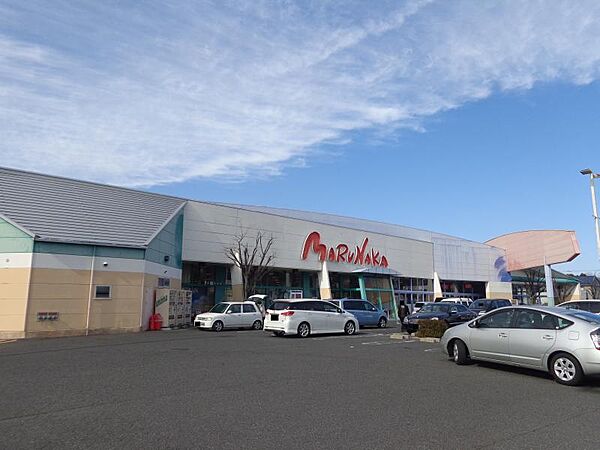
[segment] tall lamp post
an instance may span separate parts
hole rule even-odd
[[[592,201],[592,208],[595,225],[596,240],[598,257],[600,260],[600,219],[598,215],[597,205],[595,191],[595,184],[594,182],[595,178],[600,178],[600,174],[594,173],[591,169],[587,168],[580,171],[582,175],[590,177],[590,185]]]

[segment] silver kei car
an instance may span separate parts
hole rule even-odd
[[[488,361],[546,371],[559,383],[567,385],[579,385],[586,375],[600,375],[600,316],[586,311],[554,307],[532,306],[513,306],[498,309],[467,323],[448,329],[441,339],[442,350],[459,365],[465,364],[472,360]]]

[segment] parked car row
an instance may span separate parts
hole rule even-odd
[[[495,309],[512,305],[511,301],[504,299],[480,299],[472,302],[468,308],[463,303],[462,299],[443,299],[442,301],[425,303],[418,311],[406,317],[403,322],[403,327],[409,332],[415,332],[418,328],[418,324],[420,320],[444,320],[448,326],[451,326],[467,322],[477,317]]]
[[[585,311],[590,312],[596,314],[600,314],[600,300],[589,299],[587,300],[578,300],[570,301],[562,303],[557,306],[563,307],[569,309],[573,309]]]
[[[200,314],[195,317],[194,326],[198,328],[210,329],[217,332],[227,328],[243,328],[262,329],[273,332],[276,336],[291,335],[297,335],[301,337],[306,337],[312,334],[327,333],[344,333],[352,336],[361,326],[376,326],[382,328],[387,326],[388,318],[385,311],[364,300],[346,299],[327,301],[316,299],[306,299],[290,300],[274,300],[266,311],[264,316],[254,302],[226,302],[215,305],[209,312]]]
[[[569,385],[578,385],[586,375],[600,375],[600,316],[583,310],[563,307],[529,306],[510,306],[494,310],[469,322],[446,330],[441,340],[442,350],[458,364],[462,365],[472,361],[487,361],[546,371],[559,383]]]

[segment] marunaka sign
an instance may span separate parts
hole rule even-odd
[[[361,246],[356,246],[356,251],[351,251],[349,245],[342,243],[329,247],[325,244],[321,242],[321,237],[318,232],[314,231],[309,233],[304,242],[301,258],[306,261],[311,250],[319,256],[319,260],[323,262],[327,260],[332,262],[381,267],[388,268],[388,260],[384,255],[372,248],[368,248],[369,239],[365,237]]]

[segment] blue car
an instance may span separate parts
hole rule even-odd
[[[380,328],[384,328],[387,326],[388,318],[385,311],[375,306],[371,303],[365,300],[355,299],[342,299],[338,300],[331,300],[330,302],[350,313],[354,315],[358,321],[360,327],[371,326],[376,326]]]

